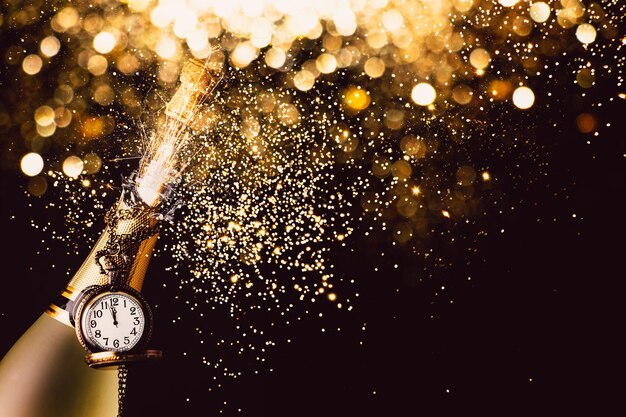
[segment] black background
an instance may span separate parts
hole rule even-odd
[[[617,412],[621,394],[617,341],[621,339],[623,306],[620,284],[623,279],[624,147],[623,101],[617,100],[606,106],[600,122],[612,121],[611,128],[601,127],[599,137],[580,134],[575,128],[573,112],[563,116],[558,128],[551,128],[548,118],[538,120],[538,141],[543,141],[549,153],[547,175],[527,187],[503,182],[506,200],[516,209],[478,219],[478,226],[489,233],[478,242],[478,251],[464,260],[459,255],[450,268],[434,271],[432,278],[418,283],[405,279],[419,263],[401,250],[392,251],[384,235],[365,239],[359,231],[346,249],[338,247],[331,253],[338,271],[357,278],[354,290],[360,295],[351,314],[326,308],[323,320],[306,313],[301,321],[272,330],[288,334],[291,341],[269,350],[264,364],[242,362],[243,376],[234,380],[224,377],[221,370],[201,366],[199,356],[233,354],[198,344],[192,329],[198,326],[161,284],[176,279],[164,272],[159,258],[152,263],[145,292],[157,304],[155,345],[165,350],[168,358],[158,365],[134,371],[129,382],[127,408],[131,415],[174,413],[183,416],[210,415],[442,415],[468,414],[511,415]],[[66,254],[29,221],[43,213],[38,199],[25,195],[26,179],[16,171],[1,172],[2,291],[0,352],[5,352],[47,306],[68,279],[64,269],[77,267],[90,248],[77,255]],[[211,323],[199,323],[217,333],[232,333],[233,320],[219,310],[211,315]],[[532,159],[519,169],[533,171]],[[183,313],[183,321],[173,324],[171,318]]]

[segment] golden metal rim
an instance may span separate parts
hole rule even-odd
[[[92,353],[85,356],[85,360],[90,367],[95,368],[101,368],[136,362],[159,360],[163,358],[163,352],[159,350],[145,350],[145,351],[133,353],[119,352],[108,351]]]

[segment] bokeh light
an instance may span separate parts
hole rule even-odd
[[[43,65],[43,61],[37,54],[32,54],[25,57],[22,63],[22,68],[25,73],[29,75],[34,75],[38,73],[41,69]]]
[[[544,23],[549,19],[551,12],[550,6],[544,2],[534,2],[530,7],[530,16],[532,20],[538,23]]]
[[[61,46],[61,43],[57,37],[51,35],[46,37],[41,41],[40,46],[40,50],[43,55],[47,57],[52,57],[58,54]]]
[[[596,38],[597,33],[595,28],[590,24],[586,23],[579,25],[576,31],[576,36],[579,41],[584,44],[589,44],[594,42]]]
[[[71,178],[76,178],[80,176],[83,170],[84,165],[82,159],[73,155],[66,158],[63,162],[62,169],[64,174]]]
[[[421,106],[427,106],[433,103],[436,98],[436,91],[433,86],[428,83],[418,83],[411,91],[411,97],[413,101],[417,104]]]
[[[93,46],[96,51],[101,54],[106,54],[112,51],[115,46],[116,42],[115,36],[109,32],[104,31],[99,33],[94,37],[93,42]]]
[[[25,175],[33,177],[39,174],[43,170],[44,164],[43,158],[37,153],[32,152],[27,154],[21,159],[20,166],[22,171]]]
[[[535,96],[533,91],[527,87],[523,86],[515,89],[512,96],[513,104],[517,107],[521,109],[528,109],[533,106],[535,100]]]

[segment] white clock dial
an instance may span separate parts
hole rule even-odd
[[[120,292],[107,292],[96,297],[86,305],[81,316],[81,325],[84,338],[96,347],[103,350],[123,352],[132,349],[141,339],[146,326],[146,318],[140,302],[134,297],[128,294]]]

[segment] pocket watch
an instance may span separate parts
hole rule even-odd
[[[161,357],[162,352],[154,350],[143,350],[151,335],[153,323],[152,313],[149,305],[139,292],[128,286],[108,285],[100,285],[87,288],[77,305],[75,317],[75,328],[78,340],[88,353],[86,360],[90,367],[102,367],[150,359],[157,359]]]

